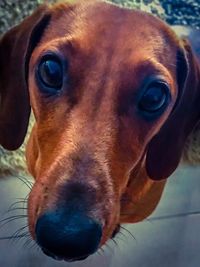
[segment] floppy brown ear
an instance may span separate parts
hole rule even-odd
[[[166,179],[168,177],[174,172],[178,165],[181,158],[184,145],[189,134],[190,134],[194,127],[200,119],[200,72],[199,63],[191,48],[190,44],[185,40],[182,41],[183,47],[177,52],[177,83],[179,92],[175,106],[171,114],[157,135],[150,142],[147,150],[146,159],[146,167],[147,173],[151,179],[156,180]]]
[[[31,54],[34,48],[41,38],[42,34],[50,19],[50,15],[48,12],[48,7],[45,4],[36,10],[33,14],[25,19],[22,23],[8,31],[0,40],[0,144],[5,148],[11,150],[17,149],[22,143],[26,134],[30,112],[29,95],[27,85],[28,67]]]

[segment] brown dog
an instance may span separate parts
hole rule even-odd
[[[148,216],[155,208],[161,196],[165,183],[164,179],[171,175],[179,163],[186,138],[200,119],[200,70],[196,59],[188,43],[178,38],[174,32],[164,23],[151,15],[142,12],[121,8],[107,3],[95,1],[85,1],[75,4],[61,4],[50,7],[43,5],[31,16],[26,19],[18,26],[6,33],[0,42],[0,86],[1,98],[0,121],[0,143],[7,149],[15,149],[20,146],[26,133],[31,105],[36,121],[29,140],[26,154],[29,171],[35,177],[35,183],[30,194],[28,210],[30,233],[47,255],[67,260],[75,260],[82,259],[93,253],[118,231],[120,224],[126,222],[137,222]]]

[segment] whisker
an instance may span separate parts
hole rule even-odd
[[[118,240],[124,243],[124,244],[126,244],[126,239],[127,239],[127,236],[123,235],[122,237],[119,235],[120,234],[120,232],[115,236],[115,239],[116,241]],[[119,247],[119,244],[118,247]],[[126,237],[124,238],[124,237]],[[126,239],[125,238],[126,238]]]
[[[25,236],[27,233],[26,234],[22,234],[18,236],[12,237],[14,236],[10,236],[0,237],[0,240],[10,240],[14,238],[15,239],[21,238]]]
[[[17,176],[18,179],[31,190],[33,185],[33,182],[30,180],[29,180],[22,176]]]
[[[27,218],[27,215],[14,215],[16,216],[11,216],[0,221],[0,224],[2,223],[4,224],[0,225],[0,227],[1,228],[7,224],[13,221],[21,219]]]
[[[112,254],[114,257],[114,249],[110,246],[108,242],[105,244],[105,247],[109,249],[109,250]]]
[[[6,212],[10,213],[9,212],[17,211],[15,210],[20,210],[21,211],[22,210],[23,211],[28,209],[24,207],[17,207],[15,208],[10,209]]]
[[[101,248],[99,248],[97,252],[97,253],[101,258],[103,262],[102,263],[104,262],[105,263],[100,265],[102,266],[107,266],[106,262],[106,258],[104,254],[104,250]]]
[[[24,176],[20,175],[16,177],[20,177],[26,181],[30,184],[34,184],[35,183],[34,179],[30,176]]]
[[[100,249],[97,251],[97,254],[100,256],[102,256]]]
[[[127,237],[123,232],[122,230],[121,232],[121,228],[120,231],[117,233],[116,238],[118,235],[122,235],[124,238],[128,238]]]
[[[34,242],[32,246],[31,246],[28,248],[32,251],[34,249],[39,250],[39,248],[36,242],[33,240],[33,242]]]
[[[99,251],[103,253],[100,255],[104,255],[105,251],[102,247],[98,250],[101,250]]]
[[[153,225],[153,221],[151,221],[151,218],[145,218],[144,221],[150,223],[152,225]]]
[[[121,228],[122,229],[128,233],[135,241],[137,241],[133,234],[128,230],[124,227],[122,225]]]
[[[8,217],[4,219],[0,220],[0,224],[3,222],[7,221],[11,219],[11,220],[14,219],[27,218],[27,215],[15,215]]]
[[[116,240],[114,239],[116,238],[111,238],[112,242],[114,243],[115,247],[119,248],[119,246]]]
[[[25,231],[27,232],[24,232],[20,234],[14,236],[13,234],[11,239],[12,240],[10,240],[12,244],[16,241],[17,242],[18,242],[24,238],[26,238],[30,236],[29,232]],[[18,237],[20,238],[16,238],[16,236]]]
[[[24,202],[24,198],[22,202],[22,200],[19,200],[11,204],[8,208],[2,215],[4,216],[11,211],[15,209],[13,208],[23,208],[20,206],[17,206],[18,204],[23,204]],[[15,207],[16,205],[17,207]]]
[[[29,236],[25,242],[24,241],[23,248],[28,248],[28,247],[31,243],[32,241],[33,243],[33,239]]]
[[[22,227],[13,233],[13,237],[18,236],[24,229],[28,228],[28,225],[26,225]],[[27,231],[27,233],[28,233],[28,232]]]
[[[13,203],[10,205],[8,210],[7,211],[8,213],[11,209],[12,211],[12,208],[19,204],[21,204],[22,208],[25,208],[25,204],[27,209],[28,198],[29,194],[30,193],[28,193],[25,198],[17,198],[17,201]],[[19,207],[20,209],[20,206]]]

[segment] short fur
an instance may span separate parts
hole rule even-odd
[[[51,7],[44,5],[24,22],[4,35],[0,42],[0,90],[2,98],[0,113],[0,142],[6,149],[15,149],[21,145],[26,133],[31,105],[35,118],[35,122],[27,145],[26,156],[29,170],[35,180],[29,199],[28,213],[29,217],[29,227],[31,234],[35,239],[35,225],[39,216],[47,210],[57,206],[63,198],[62,190],[73,186],[82,188],[86,199],[90,199],[89,193],[93,192],[93,201],[88,200],[87,215],[99,221],[103,226],[103,234],[100,247],[109,239],[121,223],[136,222],[144,219],[154,210],[163,192],[165,181],[178,166],[187,139],[200,119],[200,86],[199,82],[200,74],[199,64],[194,52],[188,43],[180,38],[162,21],[146,13],[121,8],[107,3],[96,1],[83,1],[75,4],[59,4]],[[69,61],[69,83],[65,83],[63,91],[59,97],[48,98],[41,93],[35,78],[36,67],[40,56],[50,50],[59,52],[63,59]],[[137,111],[137,94],[147,76],[161,74],[170,86],[171,100],[164,112],[156,120],[145,120]]]

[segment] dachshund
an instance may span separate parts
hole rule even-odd
[[[30,233],[45,254],[56,259],[71,261],[82,260],[94,253],[110,239],[117,234],[122,223],[133,223],[141,221],[151,214],[160,200],[167,178],[173,173],[179,164],[186,139],[200,119],[200,69],[198,59],[198,47],[191,29],[186,35],[191,37],[192,43],[179,36],[164,22],[150,14],[143,12],[124,8],[102,1],[83,1],[72,3],[62,3],[51,5],[43,4],[29,17],[3,35],[0,41],[0,92],[1,96],[0,115],[0,143],[5,149],[14,150],[20,147],[26,134],[31,108],[36,119],[26,149],[26,158],[28,169],[35,181],[28,199],[28,220]]]

